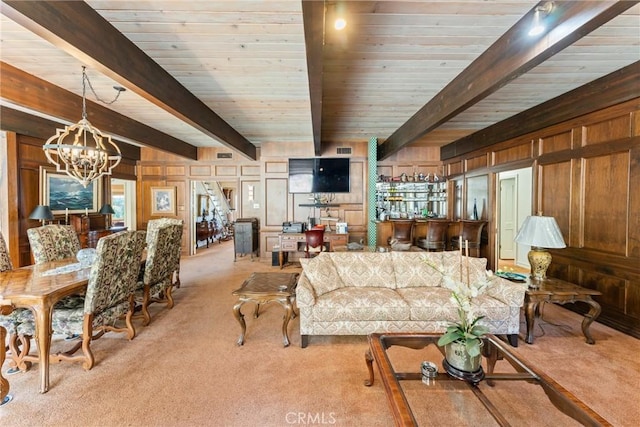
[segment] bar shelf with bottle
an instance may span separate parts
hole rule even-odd
[[[447,218],[447,206],[446,181],[439,181],[437,182],[380,182],[376,183],[376,202],[377,214],[379,219],[394,219]]]

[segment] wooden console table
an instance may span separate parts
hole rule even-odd
[[[78,237],[82,248],[96,248],[99,239],[108,235],[122,231],[126,231],[128,227],[112,227],[107,229],[98,229],[78,232]]]
[[[533,332],[535,323],[535,318],[540,316],[540,304],[547,302],[559,304],[573,303],[579,301],[587,303],[590,307],[589,311],[585,316],[582,323],[582,332],[586,338],[586,342],[593,345],[595,342],[589,331],[589,327],[594,320],[599,316],[601,309],[599,303],[593,300],[592,296],[603,295],[600,291],[585,288],[559,279],[548,278],[544,280],[532,282],[537,286],[526,289],[524,306],[527,329],[526,343],[532,344],[534,340]]]
[[[296,252],[300,251],[300,243],[304,244],[306,241],[305,233],[283,233],[279,235],[279,265],[282,270],[284,263],[284,252]],[[328,244],[329,251],[334,251],[336,246],[347,246],[349,239],[349,233],[332,233],[324,232],[324,242]]]

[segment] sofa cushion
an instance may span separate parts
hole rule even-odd
[[[367,252],[330,252],[329,255],[332,259],[337,270],[345,286],[350,287],[381,287],[393,289],[397,286],[392,262],[391,253]]]
[[[345,287],[325,294],[318,298],[313,309],[313,317],[315,321],[327,322],[334,321],[379,321],[410,320],[409,307],[400,295],[391,289],[379,287]]]
[[[300,262],[305,274],[313,287],[317,297],[331,291],[344,287],[344,284],[336,269],[333,261],[327,252],[323,252],[312,258],[300,258]]]
[[[434,287],[441,286],[442,280],[442,275],[438,269],[441,263],[440,257],[434,252],[391,252],[396,282],[396,288],[419,287]]]
[[[440,287],[415,287],[411,288],[397,289],[398,293],[408,305],[410,310],[411,320],[434,321],[441,321],[454,322],[458,320],[457,306],[451,301],[452,291],[448,289]]]

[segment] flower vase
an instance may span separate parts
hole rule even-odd
[[[447,373],[456,378],[474,383],[480,382],[484,377],[484,372],[481,365],[482,358],[481,354],[472,357],[467,353],[464,342],[455,341],[445,345],[445,358],[443,365]],[[481,340],[480,345],[484,345]]]

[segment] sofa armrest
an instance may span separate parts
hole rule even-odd
[[[298,307],[307,307],[315,305],[316,298],[316,294],[314,289],[311,283],[306,275],[303,271],[300,275],[298,281],[296,289],[296,303]]]
[[[493,280],[486,290],[486,294],[512,307],[521,307],[524,302],[524,298],[527,287],[527,283],[516,283],[497,276],[493,276]]]

